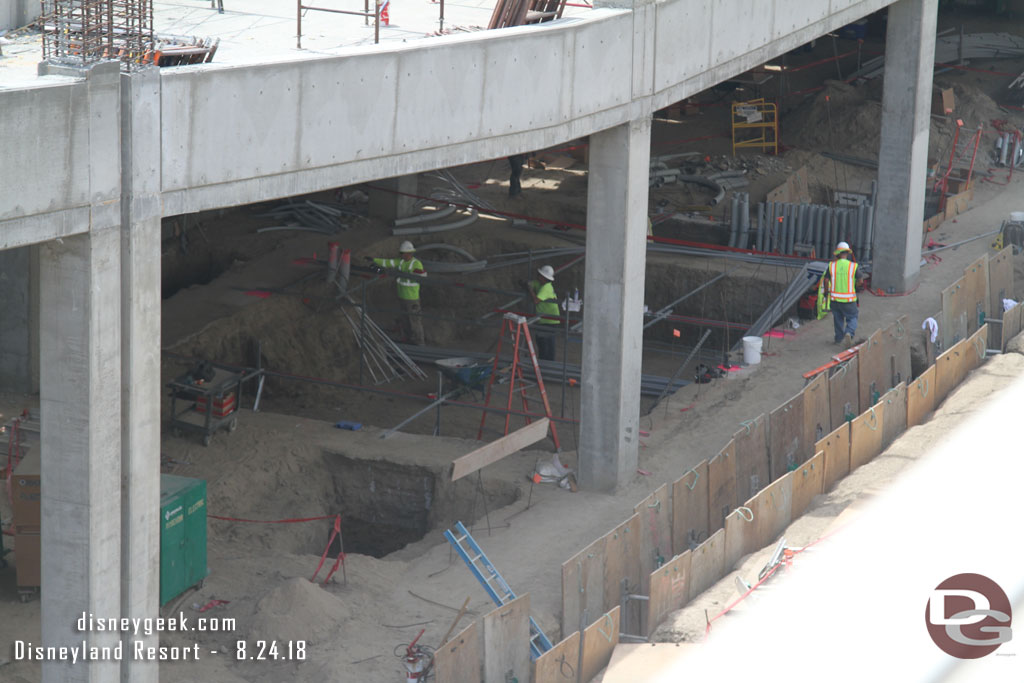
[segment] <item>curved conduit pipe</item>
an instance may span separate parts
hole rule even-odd
[[[445,207],[429,213],[421,214],[409,217],[397,219],[393,222],[393,226],[397,227],[415,224],[446,217],[452,214],[456,211],[456,205],[449,204]]]
[[[476,209],[470,209],[470,215],[448,223],[419,227],[396,228],[392,230],[392,235],[397,236],[405,236],[423,234],[431,234],[461,228],[469,225],[475,222],[478,217],[478,213]]]

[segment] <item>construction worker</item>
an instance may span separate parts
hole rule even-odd
[[[534,302],[536,314],[541,317],[536,323],[540,326],[544,326],[552,331],[547,331],[542,327],[535,333],[538,357],[542,360],[555,360],[556,348],[556,338],[553,326],[559,325],[560,309],[553,285],[554,279],[554,269],[549,265],[544,265],[537,270],[541,280],[531,280],[528,284],[529,291]]]
[[[425,341],[421,317],[420,290],[420,283],[413,277],[396,277],[397,293],[404,314],[401,320],[405,339],[418,346],[423,346]],[[383,268],[390,268],[419,277],[426,277],[426,272],[421,261],[414,257],[415,248],[411,242],[407,240],[402,242],[399,248],[400,258],[394,259],[366,257],[366,259]]]
[[[829,264],[819,283],[819,318],[824,316],[825,312],[832,310],[834,325],[834,342],[848,348],[852,346],[857,326],[858,312],[857,287],[861,278],[858,272],[858,264],[852,260],[853,253],[847,242],[839,242],[834,252],[835,257]]]

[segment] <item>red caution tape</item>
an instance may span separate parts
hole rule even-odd
[[[335,538],[341,536],[341,516],[338,514],[335,518],[334,528],[323,553],[319,563],[310,581],[315,582],[317,575],[324,564],[331,546]],[[324,580],[325,586],[343,562],[345,556],[344,552],[339,551],[336,561]]]
[[[204,605],[198,610],[200,613],[205,612],[215,607],[223,605],[230,604],[230,601],[217,599],[213,599]]]

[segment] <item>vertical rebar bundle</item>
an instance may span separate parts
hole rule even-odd
[[[87,66],[103,60],[117,59],[128,65],[143,64],[152,53],[154,40],[153,29],[153,0],[41,0],[43,23],[43,58],[51,63],[78,67]]]

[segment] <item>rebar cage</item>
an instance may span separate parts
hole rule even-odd
[[[152,53],[154,44],[153,23],[153,0],[41,0],[43,31],[43,58],[51,63],[77,67],[86,66],[104,60],[117,59],[129,67],[144,64]]]

